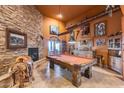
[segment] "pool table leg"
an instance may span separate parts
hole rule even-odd
[[[89,67],[85,70],[84,75],[86,78],[91,78],[92,76],[92,67]]]
[[[79,65],[74,65],[72,73],[72,84],[77,87],[79,87],[81,84],[81,80],[80,67]]]
[[[50,68],[54,69],[54,61],[52,60],[50,60]]]

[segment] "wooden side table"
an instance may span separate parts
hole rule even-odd
[[[101,55],[96,55],[97,60],[97,64],[98,66],[103,67],[103,56]]]

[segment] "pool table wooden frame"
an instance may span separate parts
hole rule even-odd
[[[97,60],[95,59],[91,59],[91,62],[89,62],[86,64],[82,63],[84,64],[73,64],[75,65],[70,64],[67,62],[65,62],[51,56],[49,56],[45,57],[49,60],[50,64],[50,68],[54,69],[54,64],[56,64],[65,69],[69,69],[67,70],[71,71],[72,75],[72,84],[77,87],[79,87],[81,84],[81,76],[85,76],[87,78],[91,78],[92,76],[92,67],[95,63],[96,65]],[[85,59],[87,58],[82,58],[82,60]]]

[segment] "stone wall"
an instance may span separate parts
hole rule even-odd
[[[17,56],[25,54],[26,55],[28,54],[28,50],[29,46],[31,48],[38,47],[39,49],[39,57],[42,58],[43,56],[43,51],[42,53],[43,47],[43,42],[39,35],[43,35],[43,31],[42,27],[43,23],[43,16],[38,12],[40,11],[36,10],[34,6],[7,6],[1,5],[0,8],[0,76],[6,73],[7,73],[8,70],[10,66],[15,60],[15,59]],[[10,28],[27,34],[27,48],[17,49],[11,50],[6,48],[6,28]]]

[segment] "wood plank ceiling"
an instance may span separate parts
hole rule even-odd
[[[64,22],[66,22],[75,18],[93,9],[94,8],[98,7],[99,8],[104,7],[102,6],[98,5],[100,6],[94,5],[39,5],[35,7],[44,15],[48,17],[49,17],[60,20]],[[61,11],[61,14],[64,16],[62,17],[64,18],[60,19],[56,16],[60,13],[58,12]]]

